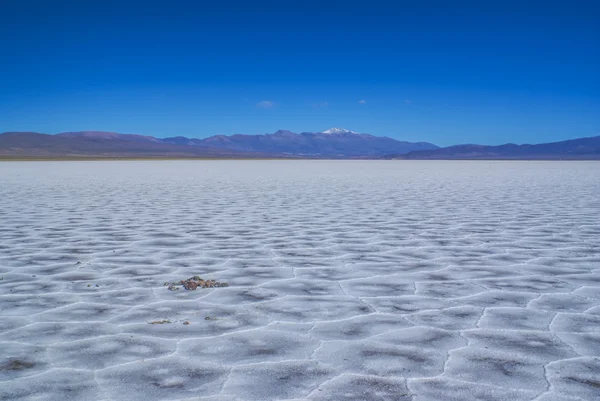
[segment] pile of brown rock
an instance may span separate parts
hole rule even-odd
[[[205,288],[226,287],[230,286],[224,282],[218,282],[214,280],[207,280],[203,279],[199,276],[194,276],[184,280],[179,281],[181,282],[165,283],[169,290],[174,291],[180,289],[180,286],[187,290],[195,290],[198,288]]]

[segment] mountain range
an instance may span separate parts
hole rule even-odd
[[[281,158],[314,158],[417,159],[583,159],[600,160],[600,136],[533,145],[508,144],[496,146],[474,145],[458,145],[442,148],[427,142],[406,142],[387,137],[380,137],[339,128],[332,128],[321,132],[311,132],[295,133],[284,130],[262,135],[217,135],[202,139],[179,136],[166,138],[98,131],[67,132],[53,135],[30,132],[7,132],[0,135],[0,158],[84,158],[95,157],[104,158],[135,157],[250,158],[276,157]]]
[[[271,134],[259,135],[218,135],[202,139],[179,136],[167,138],[158,138],[147,136],[95,131],[69,132],[52,135],[28,132],[11,132],[0,134],[0,155],[18,157],[49,157],[53,156],[64,157],[90,156],[107,157],[204,157],[297,157],[320,158],[375,158],[391,154],[405,154],[412,151],[438,149],[435,145],[425,142],[413,143],[336,128],[317,133],[305,132],[299,134],[283,130]]]
[[[469,144],[452,146],[430,150],[416,151],[394,156],[388,156],[385,158],[412,159],[431,159],[446,160],[451,159],[474,160],[480,159],[487,160],[555,160],[559,159],[566,160],[600,160],[600,136],[596,136],[549,143],[535,144],[525,144],[519,145],[511,143],[495,146],[489,146]]]

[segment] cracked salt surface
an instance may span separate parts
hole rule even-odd
[[[2,162],[0,171],[0,400],[357,400],[380,401],[498,400],[573,401],[600,400],[600,162],[216,161],[111,162]],[[230,284],[227,288],[169,291],[163,284],[196,275]]]

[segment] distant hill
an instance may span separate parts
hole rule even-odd
[[[52,135],[30,132],[9,132],[0,134],[0,158],[33,157],[148,157],[241,158],[250,157],[325,158],[420,159],[476,159],[541,160],[571,159],[576,160],[600,160],[600,136],[549,143],[530,145],[509,144],[494,146],[468,144],[440,148],[428,142],[409,142],[359,133],[340,128],[333,128],[317,133],[308,132],[298,133],[282,130],[272,134],[258,135],[218,135],[202,139],[180,136],[162,139],[148,136],[96,131],[68,132]]]
[[[600,160],[600,136],[549,143],[516,145],[518,144],[507,144],[496,146],[475,145],[471,144],[453,146],[431,150],[416,151],[401,155],[386,156],[387,159],[475,159],[540,160]]]
[[[341,158],[370,157],[376,157],[391,153],[404,154],[413,151],[420,150],[437,149],[438,147],[430,143],[424,142],[415,143],[400,141],[387,137],[380,137],[339,128],[333,128],[320,133],[304,132],[299,134],[284,130],[280,130],[272,134],[258,135],[234,135],[228,136],[220,135],[202,139],[191,139],[183,137],[166,138],[162,141],[175,144],[202,145],[224,149],[248,152],[259,152],[273,154],[318,157],[337,157]]]
[[[7,132],[0,135],[0,157],[8,158],[28,157],[143,157],[256,157],[261,155],[233,151],[221,149],[215,149],[204,146],[183,146],[164,143],[160,139],[135,135],[125,135],[113,133],[97,132],[67,133],[55,135],[50,135],[31,132]]]
[[[147,136],[95,131],[69,132],[54,135],[26,132],[19,133],[13,132],[0,134],[0,155],[16,157],[75,157],[79,156],[142,157],[301,157],[324,158],[376,158],[390,153],[403,154],[417,150],[437,149],[435,145],[425,142],[414,143],[401,141],[386,137],[379,137],[338,128],[333,128],[319,133],[297,133],[281,130],[273,134],[257,135],[219,135],[202,139],[188,138],[181,136],[163,139]]]
[[[150,136],[146,136],[131,134],[121,134],[112,132],[94,131],[82,131],[78,132],[66,132],[55,135],[59,137],[72,138],[85,138],[101,140],[119,140],[137,142],[150,142],[159,143],[163,140]]]

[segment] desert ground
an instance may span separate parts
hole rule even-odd
[[[581,401],[600,400],[600,162],[376,161],[209,161],[78,161],[0,162],[0,400],[257,400],[382,400],[441,401],[490,400]]]

